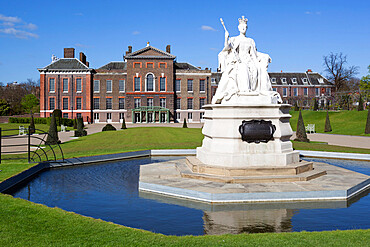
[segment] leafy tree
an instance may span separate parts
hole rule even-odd
[[[31,94],[27,94],[22,98],[21,103],[22,106],[24,111],[28,113],[29,112],[32,110],[33,111],[38,108],[39,104],[39,100],[35,95]]]
[[[307,136],[303,119],[303,118],[300,110],[299,115],[299,116],[297,124],[297,128],[295,141],[308,142],[309,142],[309,138],[308,140]]]
[[[365,134],[370,134],[370,110],[369,108],[368,112],[366,124],[365,130]]]
[[[5,99],[0,99],[0,116],[5,116],[9,114],[11,110],[10,105]]]
[[[328,110],[327,112],[325,124],[325,127],[324,132],[331,132],[332,130],[329,117]]]
[[[188,128],[187,125],[186,118],[184,118],[184,120],[182,128]]]
[[[123,119],[121,129],[127,129],[125,122],[125,118],[123,116]]]
[[[60,143],[58,136],[56,120],[54,115],[52,115],[51,120],[51,121],[50,125],[46,142],[46,144],[52,145],[56,145],[56,144]]]
[[[370,96],[370,66],[369,64],[368,69],[369,74],[366,76],[362,77],[360,81],[360,85],[359,87],[362,92],[361,92],[364,96],[366,100],[369,100]]]
[[[363,107],[364,102],[363,102],[361,94],[360,93],[360,97],[359,98],[357,110],[359,111],[363,111],[364,110]]]
[[[327,76],[328,80],[335,84],[336,91],[343,91],[348,90],[348,83],[358,72],[358,67],[356,66],[351,66],[347,68],[346,66],[347,62],[347,56],[341,53],[337,54],[331,53],[328,56],[324,56],[324,64],[325,70],[328,74]]]

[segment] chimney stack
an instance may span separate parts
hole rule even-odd
[[[75,49],[73,48],[64,48],[64,58],[74,58],[75,56]]]
[[[166,47],[166,51],[167,53],[171,53],[171,49],[170,45],[167,45]]]
[[[311,69],[307,69],[308,70],[305,72],[309,73],[307,72],[312,72],[312,70]]]
[[[132,53],[132,46],[128,46],[128,53]]]
[[[80,61],[84,64],[86,65],[86,57],[84,53],[82,52],[80,52]]]
[[[89,67],[89,63],[90,62],[86,61],[86,66]]]

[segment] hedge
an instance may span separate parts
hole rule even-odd
[[[9,123],[19,123],[26,124],[31,122],[31,118],[29,117],[10,117],[9,119]],[[57,117],[56,122],[57,120],[57,125],[59,126],[62,124],[69,127],[73,127],[73,119],[61,118],[60,119],[60,123],[58,118]],[[45,124],[50,125],[51,119],[50,117],[46,118],[34,118],[34,123],[37,124]]]

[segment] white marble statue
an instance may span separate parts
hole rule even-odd
[[[246,37],[247,25],[247,19],[242,16],[239,20],[238,29],[241,35],[234,37],[229,37],[229,33],[224,24],[222,19],[220,19],[225,31],[225,42],[223,50],[218,54],[219,64],[219,68],[222,72],[222,76],[218,86],[218,88],[212,100],[213,104],[227,103],[229,101],[235,100],[236,98],[248,95],[257,95],[271,96],[271,103],[281,103],[280,95],[272,90],[272,88],[269,76],[267,72],[268,64],[272,61],[269,55],[257,51],[255,43],[253,39]]]

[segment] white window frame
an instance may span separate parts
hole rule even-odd
[[[94,92],[95,93],[99,93],[100,91],[100,80],[94,80],[94,82],[93,86],[94,88],[93,87]],[[97,90],[96,91],[95,84],[95,83],[96,81],[98,86]]]
[[[272,77],[271,79],[271,83],[276,84],[276,78]]]
[[[306,78],[302,78],[302,80],[303,84],[307,85],[308,83],[308,79]]]
[[[125,98],[119,98],[119,109],[122,109],[120,110],[125,109]],[[121,108],[121,100],[123,100],[123,108]]]
[[[152,98],[147,98],[147,106],[149,107],[153,107],[154,105],[154,99]]]
[[[304,87],[304,96],[308,96],[308,88],[306,87]]]
[[[67,98],[62,98],[62,109],[64,110],[68,110],[69,108],[69,99]],[[65,109],[65,99],[66,101],[67,106]]]
[[[287,84],[287,79],[285,78],[281,78],[282,84]]]
[[[112,113],[107,112],[109,113],[105,114],[107,115],[107,123],[112,123]]]
[[[156,79],[153,73],[149,72],[151,73],[147,73],[145,77],[145,91],[148,92],[155,92],[156,90],[155,86],[156,82]],[[148,91],[147,86],[147,82],[148,84],[147,79],[148,75],[152,75],[153,77],[153,89],[152,91]]]
[[[55,93],[55,78],[49,78],[49,92],[51,93]],[[51,81],[53,81],[53,84],[51,84]],[[53,85],[53,87],[50,86]]]
[[[106,80],[106,92],[108,93],[112,93],[113,87],[113,81],[111,80]],[[110,84],[110,90],[108,90],[108,84]]]
[[[134,98],[134,108],[142,107],[141,106],[141,98]]]
[[[193,79],[189,79],[187,81],[187,92],[191,92],[192,93],[194,89],[194,80]],[[189,81],[191,80],[192,82],[192,88],[190,89],[193,89],[189,91]]]
[[[291,79],[293,84],[297,84],[297,78],[293,78]]]
[[[320,89],[321,88],[317,87],[315,89],[315,96],[318,97],[320,96]]]
[[[187,108],[188,110],[193,109],[194,109],[194,99],[192,98],[187,98]],[[191,108],[189,108],[189,100],[191,100]]]
[[[164,77],[160,77],[159,87],[159,91],[164,92],[166,91],[167,85],[167,79],[168,78]],[[161,89],[161,82],[162,78],[164,79],[164,90]]]
[[[134,92],[140,92],[141,90],[141,77],[137,76],[135,77],[134,78]],[[136,77],[138,79],[139,83],[139,88],[140,89],[136,90]]]
[[[294,97],[298,96],[298,89],[299,88],[295,87],[293,89],[293,96],[296,96]]]
[[[284,87],[283,90],[283,97],[287,97],[287,89],[289,88]]]
[[[206,85],[206,80],[204,79],[200,79],[199,82],[199,89],[200,93],[205,93],[206,89],[205,91]],[[205,82],[204,83],[204,90],[201,90],[201,81]]]
[[[95,98],[93,98],[93,110],[97,110],[100,109],[100,98]],[[97,99],[98,103],[98,108],[95,108],[95,100]]]
[[[119,92],[125,92],[125,80],[119,80]],[[121,83],[123,83],[123,85],[123,89],[122,91],[120,86],[122,85]]]
[[[175,82],[175,88],[176,92],[181,92],[181,79],[176,79]],[[179,81],[179,91],[177,90],[176,85],[177,81]]]
[[[176,98],[176,103],[175,101],[176,105],[176,109],[181,109],[181,98]],[[177,106],[177,101],[179,101],[179,107],[177,107],[178,105]]]
[[[82,78],[76,78],[76,91],[77,93],[81,93],[82,92],[82,85],[83,81]],[[81,89],[80,87],[81,90],[78,90],[77,84],[78,86],[77,81],[80,80],[81,84]]]
[[[62,81],[63,93],[68,93],[69,89],[69,79],[67,78],[62,78]],[[65,80],[67,80],[67,90],[65,91],[64,89],[64,84],[65,86],[64,81]]]

